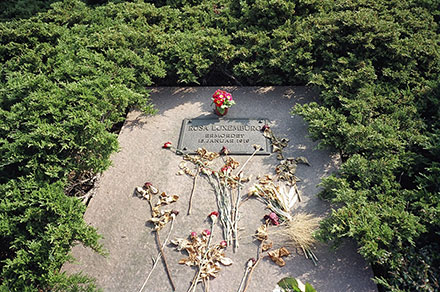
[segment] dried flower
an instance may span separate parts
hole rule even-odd
[[[170,242],[175,245],[178,251],[184,251],[187,253],[187,257],[179,260],[179,264],[184,264],[190,266],[197,266],[198,270],[188,291],[195,291],[197,284],[203,280],[216,277],[218,273],[221,269],[220,264],[227,266],[231,265],[233,263],[231,259],[225,257],[224,250],[226,242],[221,242],[210,246],[210,239],[208,239],[204,233],[211,231],[208,230],[204,230],[201,237],[197,237],[194,231],[191,234],[191,240],[178,238]]]
[[[264,125],[263,125],[261,130],[264,131],[270,129],[270,127],[266,124]]]
[[[268,220],[274,225],[279,225],[279,219],[278,215],[274,212],[271,212],[269,215],[265,215],[264,219],[267,220]]]
[[[151,182],[146,182],[144,185],[145,188],[148,188],[153,185],[152,184]]]
[[[150,195],[144,188],[140,187],[136,187],[136,194],[140,197],[148,200],[150,199]]]
[[[164,143],[165,144],[161,147],[165,149],[171,148],[172,143],[171,142],[168,142]]]
[[[220,154],[228,155],[229,153],[229,151],[227,147],[223,146],[220,152]]]
[[[262,147],[261,146],[257,144],[253,144],[252,147],[257,151],[259,151]]]

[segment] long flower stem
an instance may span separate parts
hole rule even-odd
[[[168,278],[172,286],[174,292],[175,291],[176,291],[175,285],[172,279],[172,278],[168,265],[164,252],[162,246],[160,239],[159,233],[157,230],[156,235],[156,240],[159,247],[160,251],[162,255],[162,257],[163,263],[164,263]]]
[[[238,239],[238,220],[239,222],[238,213],[240,201],[240,186],[237,186],[237,196],[234,208],[235,210],[234,218],[234,244],[235,242],[234,249],[234,251],[235,253],[239,246]],[[238,181],[242,180],[241,179],[241,175],[239,175],[239,177]]]
[[[241,292],[246,279],[247,279],[249,273],[251,269],[251,268],[246,267],[246,269],[240,284],[239,288],[237,292]]]
[[[257,147],[252,154],[246,161],[242,166],[238,172],[238,175],[240,175],[244,168],[247,164],[255,155],[261,148],[262,147]]]
[[[247,289],[249,285],[252,275],[253,272],[261,260],[262,258],[262,250],[263,242],[265,241],[261,241],[258,250],[258,256],[256,261],[251,267],[247,277],[245,286],[242,292],[245,292]]]
[[[197,170],[193,180],[193,184],[189,200],[189,204],[188,208],[187,215],[191,215],[192,203],[192,199],[195,191],[197,179],[198,175],[199,177],[200,167],[197,167]]]
[[[142,292],[144,288],[149,280],[149,279],[157,265],[163,253],[159,252],[156,257],[153,263],[153,266],[143,284],[139,292]],[[175,218],[171,221],[171,225],[167,236],[162,246],[162,250],[165,245],[166,247],[167,242],[168,242],[174,226],[174,222]]]

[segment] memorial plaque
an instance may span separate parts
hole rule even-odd
[[[270,155],[270,144],[269,139],[265,138],[261,130],[264,125],[269,123],[266,119],[198,119],[186,119],[183,121],[177,148],[183,153],[194,154],[198,148],[204,148],[212,152],[220,152],[224,145],[229,150],[229,154],[236,155],[251,155],[254,151],[254,144],[260,145],[262,148],[256,155]]]

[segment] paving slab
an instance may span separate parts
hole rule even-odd
[[[85,214],[85,220],[103,235],[102,243],[109,253],[105,258],[80,245],[75,246],[71,251],[77,262],[64,264],[63,270],[69,273],[81,271],[97,279],[97,284],[105,291],[139,291],[152,266],[152,259],[158,252],[151,226],[147,222],[151,215],[148,203],[134,195],[134,189],[149,181],[161,191],[181,196],[172,207],[180,211],[171,238],[187,238],[191,231],[199,232],[210,227],[207,215],[216,209],[215,195],[208,182],[200,176],[194,195],[192,215],[186,215],[192,184],[192,178],[177,175],[182,157],[160,147],[168,141],[177,146],[183,119],[216,118],[211,103],[211,95],[218,87],[165,87],[153,89],[151,97],[158,110],[157,115],[147,116],[136,110],[130,111],[119,135],[120,151],[112,155],[112,166],[101,175],[96,187],[96,193],[92,199]],[[287,156],[305,156],[312,166],[299,165],[296,174],[302,180],[297,184],[302,194],[302,201],[296,205],[294,212],[305,212],[322,217],[329,215],[331,206],[317,197],[319,181],[336,170],[340,162],[338,155],[329,151],[316,149],[317,143],[308,138],[307,126],[301,117],[289,114],[292,106],[317,100],[318,94],[307,87],[221,87],[232,93],[237,104],[231,108],[225,118],[267,119],[276,135],[290,139],[289,146],[284,150]],[[285,267],[278,267],[268,259],[263,259],[253,274],[248,291],[272,291],[279,280],[289,275],[311,284],[319,291],[378,291],[372,279],[373,275],[371,268],[357,252],[357,246],[351,241],[346,241],[341,248],[334,250],[324,244],[317,244],[315,252],[319,260],[317,266],[294,249],[290,247],[291,255],[287,258]],[[235,253],[228,247],[226,253],[235,262],[230,266],[222,268],[217,278],[210,281],[210,292],[237,291],[248,260],[257,256],[258,244],[251,237],[262,223],[261,219],[268,212],[260,201],[249,198],[240,208],[241,219],[239,224],[241,229],[240,247]],[[177,263],[185,255],[177,251],[171,246],[166,246],[165,253],[178,291],[187,291],[196,269]],[[276,154],[266,156],[255,156],[243,171],[245,175],[253,175],[254,179],[245,186],[244,190],[250,188],[257,175],[273,174],[277,163]],[[163,266],[160,262],[143,291],[172,291]],[[218,242],[222,240],[219,224],[212,240]],[[241,155],[233,157],[242,164],[249,156]],[[274,248],[284,246],[281,241],[275,240]],[[166,228],[161,234],[163,240],[166,236]],[[203,291],[203,286],[199,285],[196,291]]]

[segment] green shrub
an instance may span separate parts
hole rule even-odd
[[[307,1],[306,5],[297,5],[297,10],[312,13],[302,21],[302,25],[311,31],[312,43],[311,53],[315,62],[309,76],[310,83],[321,87],[322,105],[312,104],[295,107],[294,112],[303,116],[308,122],[312,138],[321,140],[319,145],[333,147],[339,150],[344,162],[337,174],[323,180],[321,196],[341,206],[333,211],[331,216],[323,222],[319,235],[324,240],[337,242],[346,237],[354,238],[358,242],[360,253],[372,263],[376,273],[376,280],[384,289],[396,291],[435,291],[439,289],[439,245],[435,243],[440,239],[439,210],[439,175],[438,110],[439,99],[438,84],[440,69],[438,23],[438,11],[428,2],[421,3],[410,1],[378,1],[371,3],[337,1],[319,2]]]
[[[0,204],[0,234],[3,242],[7,242],[6,258],[2,259],[1,289],[7,288],[11,291],[33,291],[37,288],[43,288],[53,286],[60,282],[69,281],[73,284],[77,281],[86,282],[78,275],[71,277],[58,273],[63,262],[71,259],[68,253],[73,243],[79,241],[97,251],[102,252],[101,246],[97,242],[99,237],[95,230],[84,222],[82,217],[85,207],[81,202],[74,198],[65,196],[62,183],[40,185],[32,180],[24,180],[20,182],[11,181],[1,186],[2,200]]]

